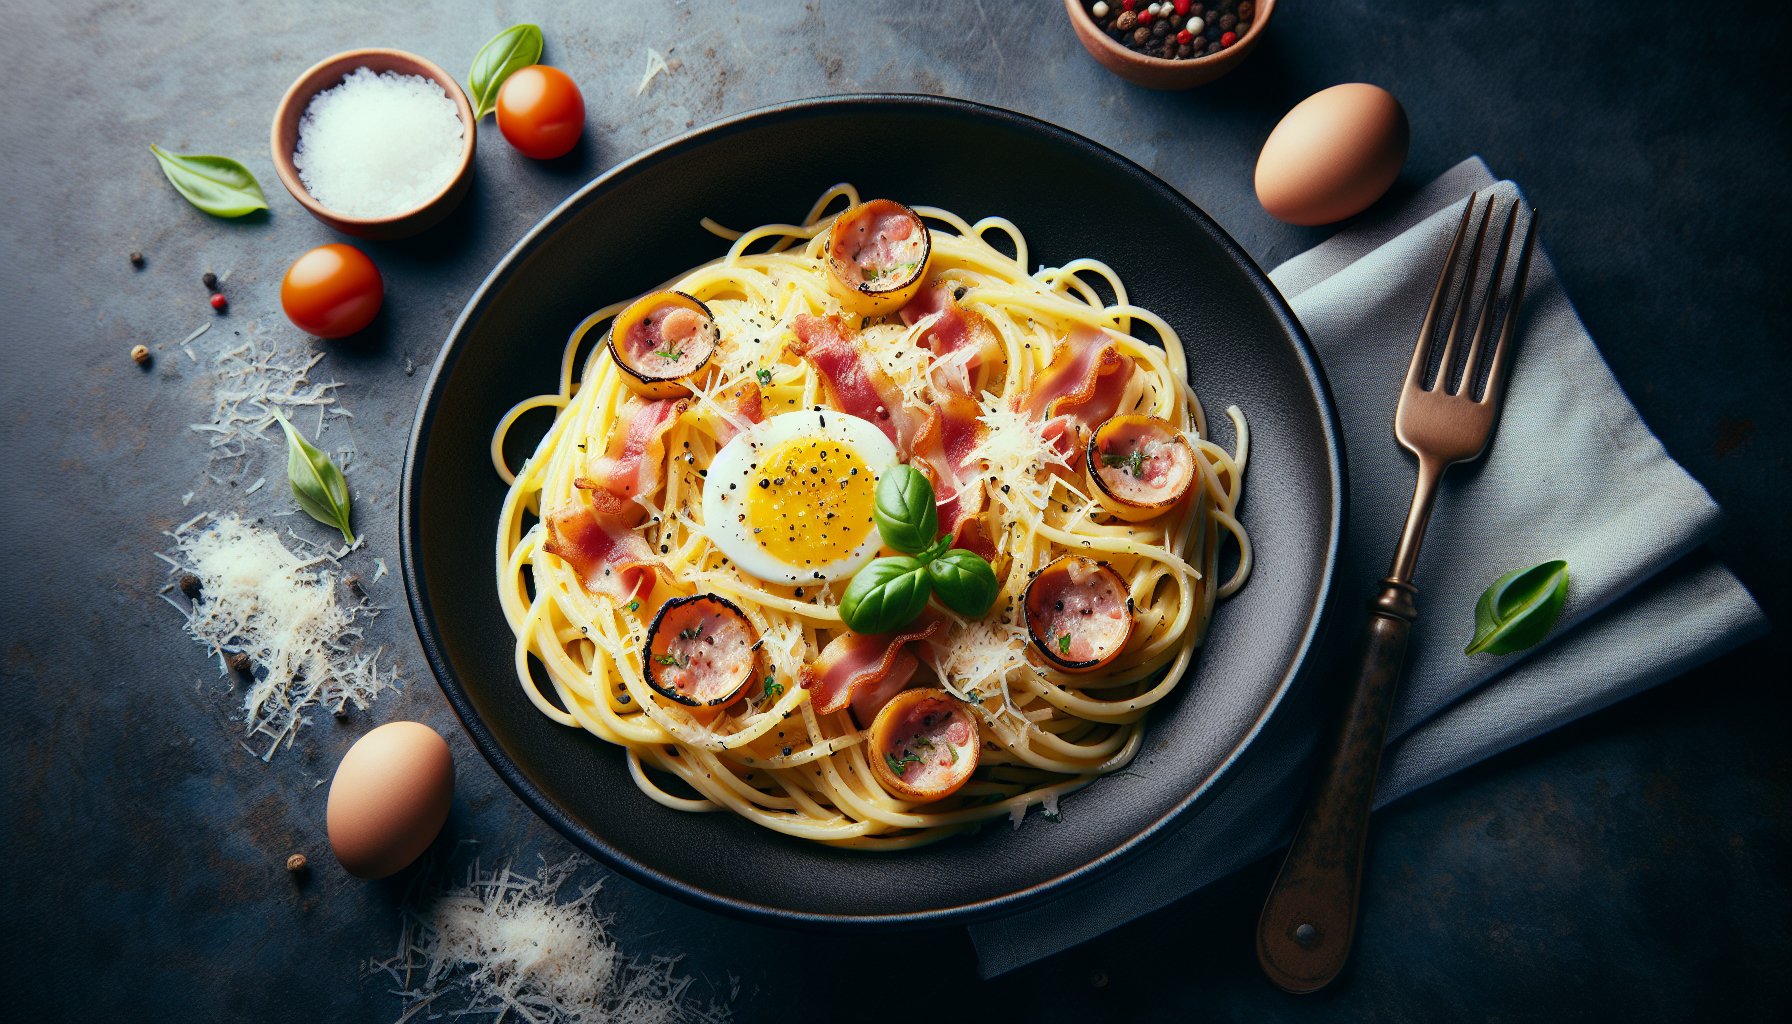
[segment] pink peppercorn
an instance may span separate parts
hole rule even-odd
[[[1138,24],[1142,26],[1149,26],[1152,22],[1154,18],[1149,9],[1138,12]]]
[[[1179,15],[1186,17],[1189,11],[1191,0],[1175,0],[1174,5],[1175,12]]]
[[[1193,38],[1190,32],[1186,30],[1183,30],[1178,33],[1177,38],[1178,43],[1182,45],[1187,45],[1191,44]]]
[[[1237,36],[1235,32],[1228,31],[1223,33],[1219,41],[1222,48],[1229,47],[1237,41]]]
[[[222,311],[225,307],[227,303],[224,295],[220,293],[212,295],[209,301],[212,307],[216,310]]]
[[[1122,6],[1123,10],[1130,12],[1135,10],[1137,2],[1137,0],[1122,0]]]

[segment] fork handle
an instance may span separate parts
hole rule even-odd
[[[1411,625],[1416,618],[1412,584],[1387,577],[1377,597],[1371,600],[1349,702],[1329,749],[1306,812],[1262,912],[1257,933],[1257,952],[1262,969],[1276,985],[1292,993],[1313,992],[1329,983],[1343,969],[1352,944],[1366,836],[1380,759]]]

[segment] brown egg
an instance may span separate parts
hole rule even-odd
[[[1314,94],[1293,108],[1274,129],[1264,145],[1255,172],[1256,193],[1265,210],[1283,222],[1308,226],[1332,223],[1361,212],[1387,191],[1398,175],[1407,155],[1410,131],[1406,113],[1393,95],[1377,86],[1355,83],[1335,86]]]
[[[417,722],[393,722],[376,728],[356,742],[344,756],[332,781],[327,808],[327,828],[332,849],[341,865],[353,876],[369,879],[384,878],[406,867],[428,847],[445,823],[455,786],[452,757],[446,741],[430,727]]]

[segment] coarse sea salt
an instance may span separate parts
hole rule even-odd
[[[434,80],[387,71],[377,75],[365,66],[345,75],[342,84],[320,92],[309,103],[299,125],[299,141],[292,159],[309,194],[323,205],[346,215],[368,217],[386,216],[415,208],[436,195],[453,177],[463,154],[464,129],[456,104]]]

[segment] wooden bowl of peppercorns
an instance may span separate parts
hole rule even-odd
[[[1065,0],[1066,11],[1083,46],[1108,70],[1134,84],[1159,90],[1177,90],[1202,85],[1226,74],[1244,60],[1262,34],[1275,8],[1275,0]]]

